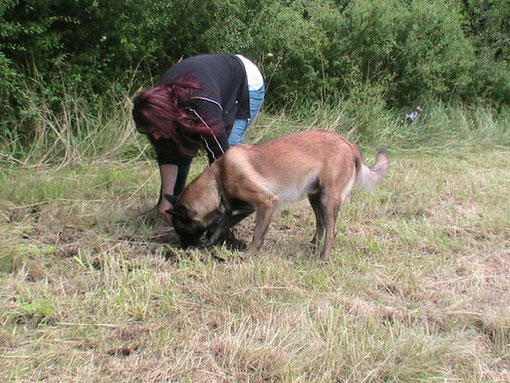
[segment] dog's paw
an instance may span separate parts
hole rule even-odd
[[[251,246],[248,246],[242,253],[242,255],[241,255],[243,259],[247,259],[253,256],[254,256],[257,251],[257,249]]]
[[[225,246],[230,250],[241,251],[245,249],[246,249],[247,245],[244,241],[239,240],[235,238],[231,239],[229,239],[224,242]]]
[[[215,244],[207,242],[204,242],[197,246],[198,250],[202,250],[201,251],[209,248],[213,246]]]
[[[229,250],[244,250],[247,246],[245,242],[237,239],[231,230],[227,230],[229,231],[224,232],[217,242],[217,244],[226,246]]]

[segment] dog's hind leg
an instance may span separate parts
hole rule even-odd
[[[318,247],[322,241],[324,236],[324,217],[323,210],[321,207],[321,196],[320,192],[315,194],[309,194],[308,198],[311,205],[315,214],[316,222],[316,231],[313,238],[310,242],[318,248]]]
[[[321,199],[321,208],[325,218],[325,237],[324,246],[321,259],[325,261],[329,260],[330,256],[336,236],[336,222],[341,205],[347,200],[354,184],[355,178],[355,172],[353,171],[352,176],[343,180],[344,181],[327,187],[322,190]]]
[[[336,222],[339,210],[342,202],[342,198],[338,192],[325,190],[321,199],[321,209],[324,217],[325,231],[325,235],[324,246],[321,255],[321,259],[324,261],[329,261],[330,256],[337,233],[336,228]]]

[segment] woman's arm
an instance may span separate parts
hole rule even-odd
[[[158,209],[160,213],[167,222],[170,223],[172,222],[171,215],[167,213],[168,210],[172,210],[173,208],[172,204],[164,197],[165,194],[174,195],[174,190],[176,182],[179,169],[177,165],[171,164],[160,164],[161,185],[161,189],[160,198],[158,204]]]

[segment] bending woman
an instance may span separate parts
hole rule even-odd
[[[172,209],[170,202],[163,198],[163,194],[179,195],[184,188],[192,159],[197,155],[200,147],[205,147],[210,164],[224,153],[228,148],[241,143],[249,126],[255,119],[262,106],[265,94],[265,87],[263,77],[259,69],[250,61],[241,55],[227,54],[212,54],[192,57],[179,62],[170,68],[162,77],[158,85],[139,94],[134,100],[133,116],[137,129],[148,137],[156,151],[161,177],[161,186],[158,209],[167,221],[171,223],[171,216],[165,212]]]

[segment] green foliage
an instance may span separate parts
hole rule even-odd
[[[376,97],[378,105],[387,110],[423,103],[430,99],[507,107],[510,102],[510,17],[510,3],[506,0],[491,1],[457,0],[391,0],[380,2],[365,0],[317,0],[313,2],[302,0],[148,0],[141,3],[134,0],[0,0],[0,7],[0,141],[9,142],[10,147],[25,148],[27,143],[40,137],[42,127],[62,120],[77,139],[86,136],[76,119],[69,120],[69,111],[78,105],[90,115],[105,115],[118,105],[119,94],[131,96],[140,88],[155,81],[163,71],[183,57],[210,52],[237,52],[245,54],[261,65],[269,85],[265,108],[282,108],[303,100],[326,103],[353,98],[355,104]],[[27,150],[16,150],[18,157],[26,155]],[[360,134],[374,135],[361,126]]]
[[[419,0],[413,2],[404,16],[401,25],[400,36],[403,43],[396,52],[400,66],[396,70],[398,86],[393,94],[394,98],[406,101],[414,101],[412,94],[421,96],[425,93],[429,95],[434,95],[446,100],[453,96],[468,98],[471,91],[471,81],[472,69],[475,58],[472,47],[463,34],[462,25],[463,20],[453,4],[448,2]]]
[[[490,50],[492,57],[497,60],[502,60],[508,63],[510,60],[510,45],[508,44],[510,37],[510,2],[507,0],[465,0],[461,2],[464,11],[470,21],[470,34],[476,38],[475,42],[477,47]]]
[[[319,26],[307,17],[307,6],[298,1],[294,3],[294,8],[290,8],[279,2],[275,2],[263,9],[254,19],[253,23],[257,29],[253,30],[252,34],[259,37],[253,50],[264,53],[264,69],[270,88],[277,90],[273,97],[283,103],[290,103],[297,97],[317,98],[321,91],[320,87],[322,78],[321,67],[323,59],[322,54],[326,41],[324,33]]]
[[[318,21],[338,39],[330,38],[327,53],[328,68],[327,77],[336,79],[335,83],[349,92],[357,89],[365,83],[381,84],[386,90],[386,100],[393,105],[403,105],[421,100],[428,95],[445,99],[453,95],[461,97],[468,97],[474,59],[473,49],[463,33],[461,16],[451,4],[438,1],[416,0],[412,2],[406,2],[395,0],[376,3],[366,0],[359,0],[349,4],[342,13],[341,17],[318,15]]]

